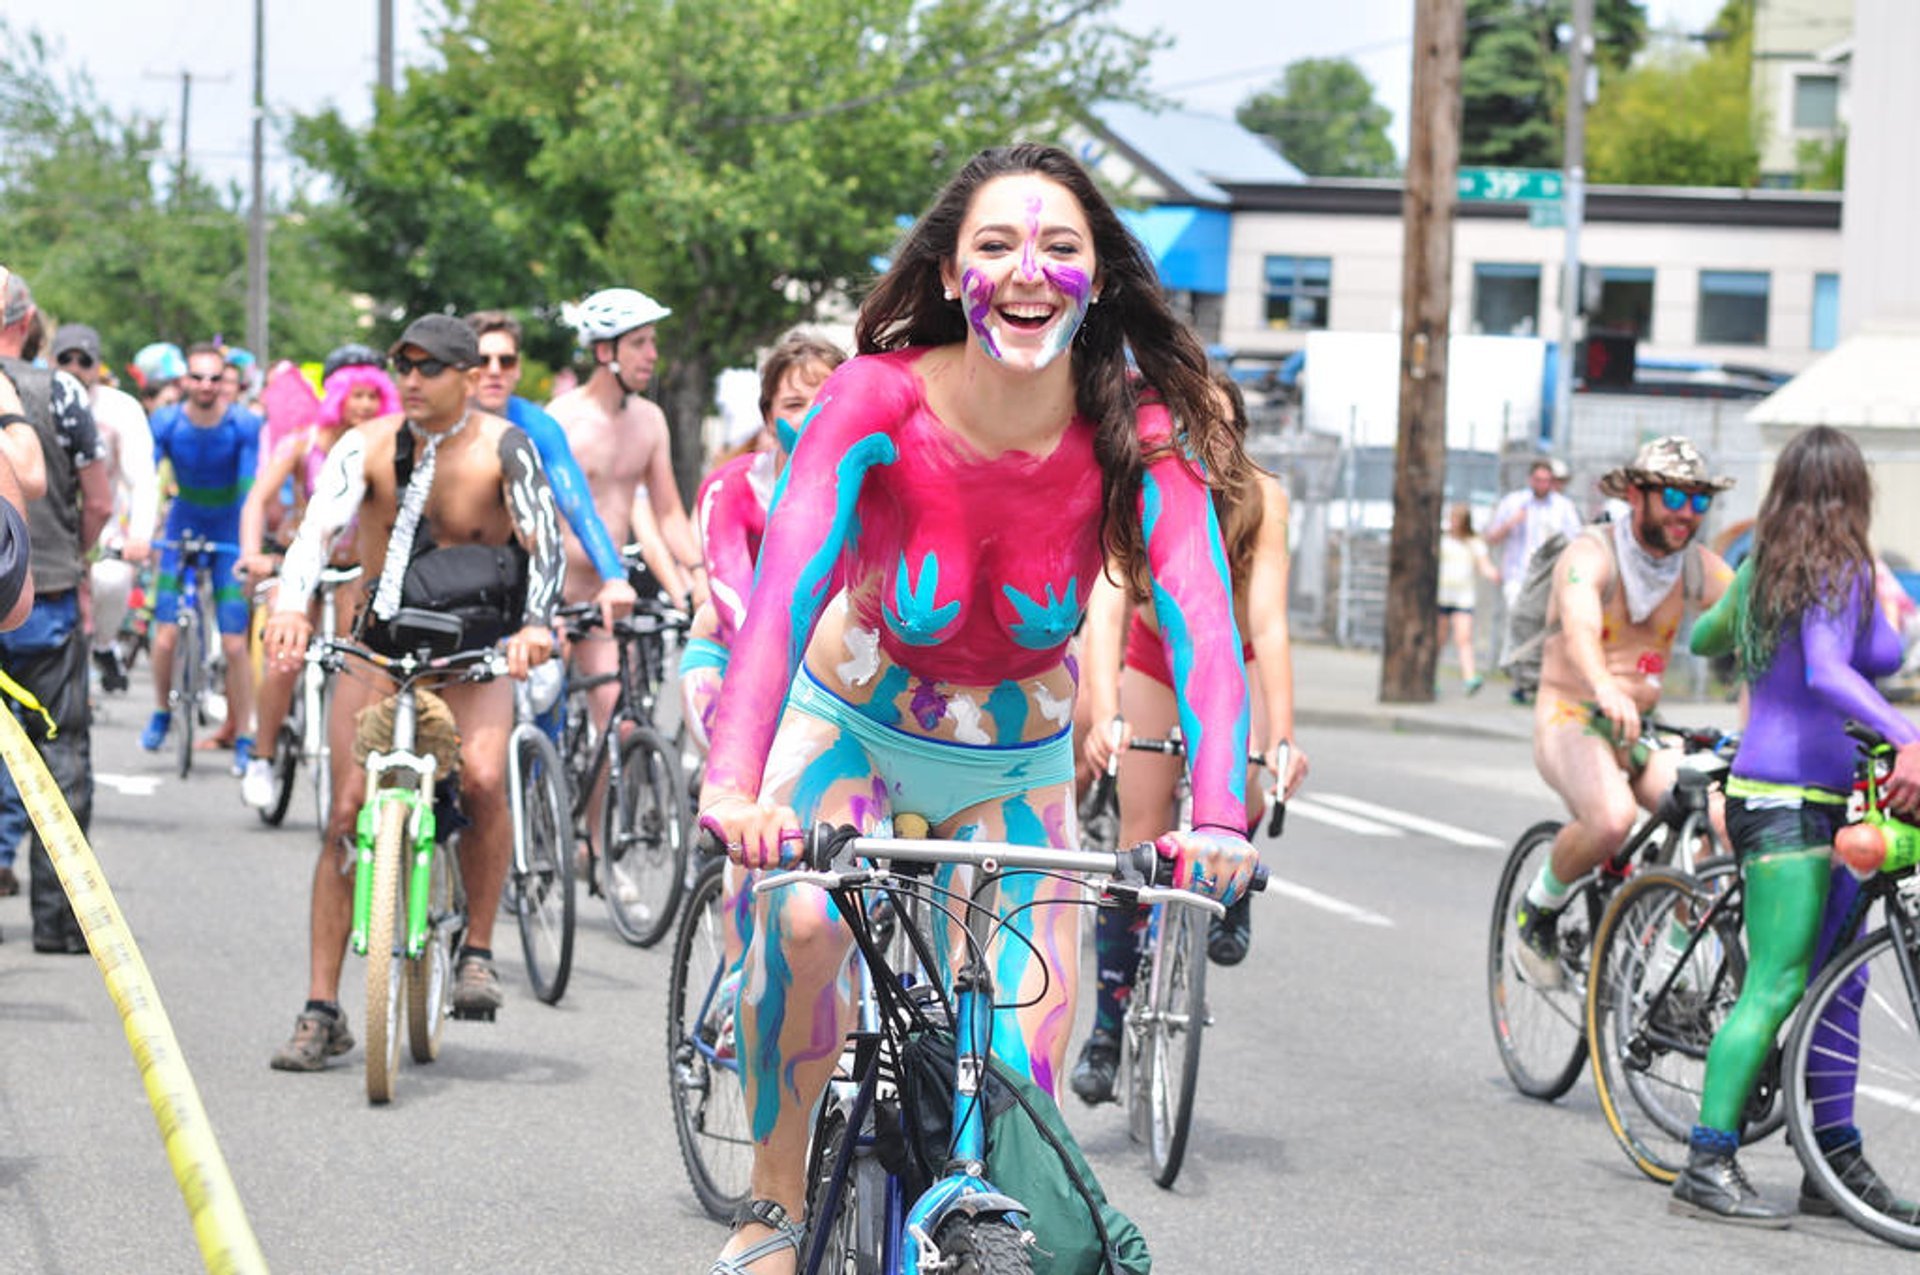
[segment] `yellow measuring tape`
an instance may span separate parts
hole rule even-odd
[[[0,754],[48,851],[122,1021],[175,1177],[189,1211],[204,1264],[210,1273],[246,1275],[268,1269],[157,991],[90,846],[35,747],[11,712],[0,711]]]

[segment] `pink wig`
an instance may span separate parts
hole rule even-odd
[[[383,369],[365,365],[348,365],[338,369],[324,381],[324,395],[319,414],[320,423],[327,426],[338,425],[345,405],[355,390],[364,387],[373,388],[380,398],[379,415],[385,415],[400,412],[401,406],[396,387]]]

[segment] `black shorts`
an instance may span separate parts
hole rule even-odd
[[[1448,617],[1457,614],[1472,614],[1473,607],[1451,606],[1442,604],[1437,607],[1438,613],[1443,617]]]
[[[1770,799],[1729,797],[1726,802],[1727,831],[1737,857],[1743,861],[1750,857],[1805,850],[1814,847],[1830,847],[1838,831],[1846,822],[1846,804],[1804,801],[1796,807],[1774,804]]]

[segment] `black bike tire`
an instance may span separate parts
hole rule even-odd
[[[948,1216],[936,1229],[934,1241],[953,1275],[1032,1275],[1032,1253],[1024,1239],[1022,1230],[1013,1225],[1002,1215],[957,1213]]]
[[[1786,1047],[1782,1089],[1786,1095],[1788,1137],[1806,1172],[1822,1194],[1852,1223],[1876,1237],[1904,1248],[1920,1250],[1920,1224],[1903,1222],[1869,1207],[1842,1180],[1819,1149],[1812,1106],[1805,1089],[1814,1050],[1813,1035],[1823,1008],[1856,973],[1884,954],[1893,957],[1893,974],[1899,974],[1895,932],[1883,926],[1851,944],[1825,966],[1809,988],[1794,1018]],[[1883,980],[1869,977],[1869,985],[1879,990],[1868,1000],[1883,1007],[1905,1005],[1910,1014],[1904,1044],[1909,1046],[1920,1037],[1920,1012],[1912,998],[1916,989],[1900,987],[1898,978]],[[1875,1158],[1875,1167],[1901,1197],[1913,1198],[1920,1165],[1889,1167],[1883,1153]],[[1870,1151],[1885,1144],[1870,1127],[1864,1131],[1864,1146]],[[1920,940],[1914,940],[1907,955],[1920,970]],[[1911,1075],[1917,1062],[1902,1058],[1901,1066]],[[1864,1026],[1858,1038],[1863,1041],[1869,1036]]]
[[[274,777],[274,795],[268,806],[257,810],[261,821],[276,828],[282,824],[289,810],[297,779],[302,736],[301,721],[304,712],[297,694],[274,740],[271,761]]]
[[[513,830],[515,845],[525,847],[513,862],[514,908],[528,977],[537,998],[548,1005],[557,1004],[567,990],[575,940],[576,917],[571,809],[561,775],[561,762],[553,743],[539,728],[524,723],[513,731],[509,778],[510,792],[519,794],[512,804],[516,826]],[[550,961],[542,936],[556,934]]]
[[[392,1101],[399,1068],[400,1026],[405,990],[396,950],[402,934],[404,845],[409,805],[394,799],[381,807],[376,833],[371,902],[368,916],[365,985],[366,1040],[365,1047],[365,1081],[369,1102],[380,1105]]]
[[[1509,931],[1519,898],[1531,884],[1543,846],[1548,848],[1562,826],[1559,821],[1543,821],[1528,828],[1516,841],[1507,858],[1496,891],[1489,938],[1488,979],[1489,1010],[1496,1044],[1504,1067],[1516,1088],[1524,1095],[1545,1101],[1557,1100],[1573,1086],[1588,1055],[1582,1015],[1576,1006],[1570,1015],[1549,1004],[1555,1015],[1573,1027],[1571,1043],[1565,1049],[1542,1049],[1540,1059],[1525,1059],[1517,1042],[1507,996],[1507,979],[1511,971]],[[1568,900],[1567,913],[1577,906],[1592,911],[1591,885],[1576,886],[1582,896]],[[1529,995],[1545,995],[1530,988]],[[1515,986],[1526,986],[1516,978]]]
[[[615,930],[626,942],[641,948],[651,948],[670,932],[685,884],[690,824],[678,759],[652,727],[639,723],[620,742],[620,784],[609,783],[602,806],[600,848],[601,891]],[[650,858],[645,877],[655,888],[650,893],[651,912],[640,912],[623,896],[614,879],[624,859],[637,852]]]
[[[716,1221],[728,1221],[747,1196],[752,1142],[737,1067],[731,1070],[699,1064],[705,1096],[697,1113],[688,1107],[688,1089],[682,1085],[681,1067],[693,1064],[680,1058],[683,1042],[690,1058],[697,1056],[688,1040],[687,1017],[698,1010],[697,998],[704,996],[713,980],[724,976],[724,958],[723,861],[715,859],[703,865],[679,918],[670,966],[666,1018],[667,1075],[675,1128],[687,1177],[703,1210]],[[712,1102],[717,1087],[731,1084],[732,1090],[719,1098],[723,1104],[737,1098],[736,1116],[745,1134],[738,1154],[744,1159],[732,1181],[722,1181],[722,1173],[710,1160],[700,1141],[706,1131],[707,1104]],[[696,989],[688,971],[698,948],[704,945],[718,967],[704,975]]]
[[[180,641],[177,645],[174,671],[175,687],[175,700],[172,724],[177,730],[176,742],[178,775],[184,780],[190,776],[194,759],[194,737],[198,706],[197,684],[201,674],[198,622],[190,622],[180,627]]]
[[[833,1230],[822,1253],[819,1275],[881,1275],[886,1215],[886,1170],[872,1155],[856,1155],[843,1181],[842,1192],[829,1219],[825,1212],[825,1194],[838,1156],[845,1153],[848,1143],[845,1111],[830,1098],[822,1103],[810,1144],[807,1193],[808,1236],[802,1257],[810,1256],[816,1232],[825,1225]]]
[[[1172,926],[1162,950],[1172,955],[1171,970],[1158,983],[1168,1000],[1151,1007],[1157,1038],[1179,1053],[1184,1059],[1177,1078],[1168,1077],[1170,1108],[1163,1108],[1157,1099],[1151,1077],[1163,1056],[1157,1049],[1150,1052],[1149,1102],[1153,1102],[1153,1128],[1147,1144],[1155,1184],[1170,1189],[1179,1174],[1189,1140],[1207,1012],[1206,993],[1208,919],[1195,908],[1168,906],[1162,915],[1162,926]],[[1175,1038],[1168,1026],[1184,993],[1184,1032]]]
[[[420,956],[408,959],[406,968],[409,1042],[412,1059],[418,1063],[430,1063],[438,1058],[444,1027],[449,1016],[458,933],[454,920],[461,911],[457,856],[451,844],[434,845],[429,880],[427,945]]]

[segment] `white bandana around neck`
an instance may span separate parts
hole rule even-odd
[[[410,420],[405,423],[421,446],[399,506],[373,604],[373,615],[380,620],[390,620],[399,609],[404,579],[432,483],[438,446],[459,434],[471,418],[468,411],[449,429],[437,434],[429,433]]]
[[[1612,520],[1613,545],[1630,622],[1642,625],[1672,592],[1679,580],[1688,548],[1663,556],[1656,556],[1643,548],[1634,532],[1630,515]]]

